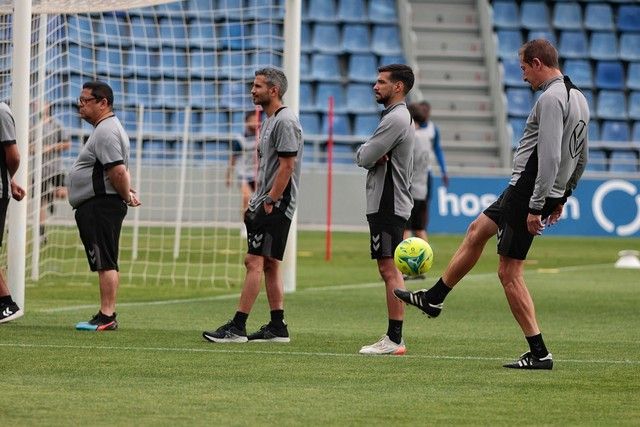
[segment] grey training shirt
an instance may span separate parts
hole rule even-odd
[[[0,101],[0,143],[3,147],[0,151],[0,184],[1,198],[6,199],[11,198],[10,183],[11,177],[7,167],[4,147],[8,145],[16,144],[16,133],[14,117],[10,109],[6,103]]]
[[[106,172],[110,168],[122,164],[128,168],[130,146],[129,139],[120,122],[114,115],[102,120],[97,124],[73,165],[69,173],[69,185],[68,189],[69,201],[73,208],[76,208],[84,202],[96,196],[118,194],[110,181]]]

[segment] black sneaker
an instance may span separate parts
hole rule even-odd
[[[236,342],[237,343],[247,342],[246,328],[239,328],[231,319],[227,323],[221,326],[214,331],[204,331],[202,334],[205,339],[211,342],[222,343]]]
[[[254,342],[269,342],[286,343],[290,342],[288,330],[286,324],[283,324],[283,326],[276,326],[271,323],[263,325],[257,332],[253,333],[248,336],[248,340]]]
[[[531,352],[526,352],[517,360],[512,363],[502,365],[506,368],[519,369],[530,369],[551,370],[553,366],[552,354],[548,352],[548,355],[543,358],[537,358],[533,356]]]
[[[394,291],[395,296],[407,304],[415,306],[424,312],[428,317],[433,318],[437,317],[440,313],[443,307],[443,303],[435,304],[428,301],[427,292],[425,289],[412,292],[407,290],[396,288]]]
[[[118,323],[116,319],[116,312],[111,316],[106,316],[100,310],[97,314],[92,317],[92,319],[86,322],[81,322],[77,323],[75,327],[77,330],[94,331],[101,331],[116,330],[118,327]]]
[[[8,322],[22,316],[23,312],[13,300],[11,303],[0,303],[0,323]]]

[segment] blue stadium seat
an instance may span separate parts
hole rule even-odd
[[[157,81],[156,99],[155,105],[171,108],[183,108],[187,103],[187,86],[185,82],[173,80]]]
[[[616,60],[619,58],[618,39],[617,35],[612,32],[593,32],[590,37],[590,58],[598,60]]]
[[[101,80],[106,81],[107,85],[108,83],[112,89],[114,97],[114,109],[118,109],[125,104],[124,99],[125,92],[124,85],[124,80],[119,77],[112,78],[99,76],[98,79]]]
[[[640,121],[636,121],[633,125],[632,136],[632,141],[635,142],[640,142]]]
[[[629,63],[627,75],[627,79],[626,83],[627,89],[640,90],[640,62],[633,62]]]
[[[308,23],[303,22],[301,25],[301,52],[309,52],[313,50],[312,43],[312,34],[310,26]]]
[[[260,49],[281,50],[284,48],[284,43],[283,30],[281,25],[277,23],[265,22],[258,22],[253,25],[253,29],[250,34],[256,35],[255,40],[253,43],[253,47]]]
[[[253,77],[253,72],[250,68],[250,59],[246,53],[242,51],[230,51],[228,50],[221,53],[218,58],[218,62],[219,66],[218,71],[218,77],[245,78]]]
[[[214,101],[217,94],[216,91],[216,84],[212,81],[195,80],[191,80],[189,98],[189,104],[194,108],[205,108],[211,105]]]
[[[625,151],[612,151],[609,161],[609,171],[612,172],[630,173],[634,173],[638,172],[638,157],[635,152]]]
[[[530,29],[549,29],[550,27],[549,10],[546,4],[541,1],[523,1],[521,5],[521,23],[523,28]]]
[[[299,117],[300,123],[302,128],[305,135],[316,135],[320,134],[320,120],[318,114],[314,113],[301,113]]]
[[[520,63],[518,59],[504,59],[502,62],[504,73],[504,84],[508,86],[525,87],[530,86],[523,79],[522,71],[520,67]]]
[[[199,50],[192,50],[190,53],[190,62],[189,69],[192,78],[207,78],[211,79],[216,76],[217,64],[217,56],[215,51]]]
[[[215,32],[215,26],[214,22],[208,19],[195,18],[190,22],[188,27],[189,31],[189,45],[192,47],[210,49],[214,49],[218,47],[218,43]]]
[[[628,118],[636,120],[640,120],[640,91],[632,91],[629,95],[628,102],[629,100],[629,109]]]
[[[640,31],[640,5],[630,4],[623,4],[618,7],[617,22],[617,29],[620,31]]]
[[[567,30],[561,32],[559,43],[559,53],[561,57],[570,58],[588,58],[588,42],[585,33],[581,31],[571,31]]]
[[[354,131],[354,136],[363,137],[367,137],[371,136],[379,124],[380,118],[379,114],[359,114],[355,116]]]
[[[553,16],[553,27],[563,30],[581,30],[583,26],[582,10],[578,2],[569,2],[565,3],[557,2],[555,4]]]
[[[585,28],[592,31],[611,31],[615,30],[611,5],[606,3],[590,3],[586,5],[584,24]]]
[[[301,111],[309,112],[310,111],[315,111],[316,106],[313,94],[313,89],[311,83],[307,83],[301,82],[299,88],[299,107]]]
[[[161,75],[159,65],[159,55],[157,50],[140,47],[135,47],[130,50],[126,56],[126,64],[124,68],[127,74],[134,74],[135,76],[154,77],[158,77]]]
[[[149,17],[133,16],[130,18],[131,28],[131,36],[135,45],[140,46],[155,47],[159,46],[159,40],[158,29],[154,19]]]
[[[126,109],[126,110],[116,113],[121,122],[125,130],[131,139],[133,140],[134,136],[137,131],[137,111],[133,109]]]
[[[335,81],[337,82],[341,81],[341,76],[338,56],[329,54],[317,53],[312,55],[311,62],[311,77],[316,80],[323,81]]]
[[[402,54],[394,54],[392,55],[381,55],[379,58],[378,66],[381,66],[391,64],[404,64],[407,62]]]
[[[168,2],[170,3],[159,4],[154,6],[154,11],[157,16],[161,17],[168,16],[172,16],[183,11],[182,7],[181,2]]]
[[[553,45],[556,45],[556,38],[554,32],[550,30],[531,30],[533,31],[529,31],[528,35],[527,40],[542,39],[550,41]]]
[[[160,71],[162,75],[169,77],[175,77],[186,78],[189,73],[189,69],[187,61],[186,51],[183,49],[177,48],[175,49],[162,49],[160,57]]]
[[[332,23],[336,22],[336,17],[337,13],[335,1],[333,0],[325,0],[321,1],[312,1],[308,2],[308,6],[306,18],[311,21]]]
[[[572,82],[581,89],[593,87],[593,75],[591,65],[589,61],[584,59],[568,59],[564,61],[563,70],[564,74],[570,77]]]
[[[533,103],[532,93],[530,89],[510,88],[506,89],[507,105],[507,111],[509,116],[520,117],[526,117],[530,114]]]
[[[329,102],[328,100],[331,95],[334,99],[334,113],[341,113],[345,111],[346,107],[346,103],[342,86],[338,83],[318,83],[316,87],[316,97],[315,101],[316,105],[316,110],[324,112],[328,111]]]
[[[202,112],[201,117],[201,124],[199,128],[199,133],[202,134],[212,135],[226,133],[228,128],[228,119],[226,113],[216,112],[207,110]]]
[[[152,103],[152,90],[150,81],[141,79],[129,79],[126,83],[126,96],[125,100],[126,104],[134,106],[142,105],[149,109]]]
[[[243,0],[217,0],[218,4],[216,10],[222,19],[233,20],[239,21],[243,18],[244,7]]]
[[[186,9],[195,16],[197,16],[203,12],[207,12],[216,9],[217,5],[217,0],[187,0],[187,4]]]
[[[607,172],[607,160],[606,156],[604,152],[600,150],[593,150],[589,149],[589,157],[586,168],[587,171],[600,172]]]
[[[338,0],[338,4],[337,19],[340,21],[353,23],[368,22],[368,18],[366,4],[366,0]]]
[[[90,18],[82,16],[72,15],[68,15],[67,20],[66,29],[67,27],[67,36],[70,42],[79,43],[86,41],[91,39],[93,32],[92,24]]]
[[[496,28],[503,29],[516,29],[520,28],[520,21],[519,8],[517,3],[512,1],[495,1],[493,4],[493,24]]]
[[[143,116],[142,128],[144,133],[149,134],[156,134],[163,133],[168,131],[169,121],[167,115],[164,110],[150,109],[145,109]]]
[[[249,98],[249,91],[247,86],[242,82],[222,82],[220,85],[219,94],[221,95],[220,100],[220,106],[223,108],[227,108],[231,110],[247,110],[251,108],[251,104]]]
[[[383,24],[397,23],[398,19],[396,7],[396,0],[370,0],[369,3],[368,13],[369,21],[374,23]]]
[[[221,49],[241,50],[245,49],[249,49],[253,47],[254,38],[251,35],[249,26],[246,26],[240,22],[230,21],[232,22],[223,22],[217,27],[218,33],[218,43]]]
[[[279,19],[283,19],[285,14],[285,10],[281,1],[277,0],[248,0],[245,12],[245,18],[256,19],[263,19],[267,16]]]
[[[80,129],[82,126],[81,119],[76,108],[68,105],[54,105],[52,109],[52,114],[65,128],[72,129]]]
[[[374,113],[378,110],[371,84],[352,83],[347,86],[346,94],[347,104],[347,110],[352,113]]]
[[[623,63],[616,61],[600,61],[596,64],[595,73],[595,86],[601,89],[624,89],[624,72]]]
[[[67,71],[86,74],[90,75],[95,74],[95,64],[93,60],[93,52],[91,48],[74,44],[69,44],[67,50],[65,67]]]
[[[497,30],[498,46],[498,57],[502,59],[518,59],[518,51],[523,43],[522,33],[518,30]]]
[[[620,36],[620,59],[627,61],[640,61],[640,33],[622,33]]]
[[[371,83],[375,82],[377,75],[377,67],[378,65],[376,56],[371,54],[355,54],[350,56],[348,66],[348,77],[350,81]]]
[[[129,27],[128,23],[112,15],[105,15],[102,20],[95,20],[94,41],[95,44],[101,44],[120,47],[118,48],[127,48],[131,46],[131,40],[129,32]]]
[[[316,24],[313,29],[312,44],[312,50],[328,53],[342,53],[342,46],[340,36],[340,31],[337,25],[333,24]]]
[[[177,134],[180,139],[184,133],[185,121],[185,110],[177,110],[170,114],[169,121],[169,131]],[[188,130],[189,134],[193,134],[197,132],[201,125],[200,120],[201,120],[199,112],[191,111],[189,117],[189,124]]]
[[[626,98],[625,94],[621,91],[601,90],[598,95],[597,100],[597,117],[605,119],[627,120]]]
[[[258,69],[270,66],[274,67],[281,68],[282,64],[282,56],[274,51],[268,50],[270,51],[259,51],[255,53],[250,53],[250,67],[249,71]]]
[[[356,24],[347,24],[343,27],[342,48],[345,52],[356,53],[365,53],[371,51],[371,43],[368,25]]]
[[[350,136],[351,133],[348,116],[345,114],[334,114],[333,123],[333,136]],[[321,133],[324,135],[328,135],[329,127],[329,114],[323,114],[322,117]]]
[[[581,89],[581,91],[585,97],[587,101],[590,113],[590,116],[592,120],[596,118],[597,118],[597,111],[595,106],[595,102],[592,90],[588,89]]]
[[[402,54],[402,49],[399,31],[396,26],[382,25],[376,25],[373,27],[371,52],[381,55],[395,55]]]
[[[127,74],[125,69],[123,66],[122,49],[100,49],[96,51],[96,70],[98,74],[112,76],[122,76]]]
[[[159,35],[162,45],[169,46],[186,47],[188,43],[187,31],[184,19],[180,18],[167,17],[158,19]]]
[[[606,120],[602,122],[601,136],[601,140],[609,144],[619,144],[623,146],[627,145],[630,141],[630,137],[629,128],[626,122],[622,121],[612,121]]]
[[[230,132],[237,135],[243,135],[245,131],[245,125],[244,127],[245,119],[245,112],[241,111],[233,112],[231,114]],[[261,116],[261,122],[263,119]]]
[[[346,142],[344,143],[338,142],[333,145],[333,155],[332,159],[334,164],[338,164],[353,165],[355,160],[355,153],[353,144]]]
[[[589,124],[588,133],[589,141],[591,142],[600,140],[600,128],[599,124],[597,120],[590,120]]]
[[[520,139],[522,138],[526,125],[526,118],[510,118],[509,123],[511,127],[512,133],[512,139],[511,143],[512,149],[516,149],[518,147]]]
[[[300,58],[300,80],[303,81],[307,81],[311,80],[311,68],[309,54],[303,53],[301,53]]]

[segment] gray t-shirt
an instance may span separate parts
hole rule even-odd
[[[414,158],[413,163],[413,175],[411,185],[411,194],[414,200],[426,200],[428,188],[427,182],[431,156],[432,134],[428,128],[419,128],[415,130]]]
[[[0,143],[3,147],[0,151],[0,184],[1,198],[6,199],[11,198],[10,185],[11,176],[8,170],[5,155],[4,147],[8,145],[16,144],[16,133],[14,117],[10,109],[6,103],[0,101]]]
[[[261,126],[258,153],[259,165],[256,180],[256,190],[249,203],[249,210],[254,211],[262,204],[273,186],[279,166],[279,157],[296,157],[296,162],[293,174],[280,200],[276,203],[276,207],[284,211],[288,218],[292,219],[296,206],[301,172],[303,147],[302,130],[298,119],[288,107],[282,107],[271,116],[264,120]]]
[[[121,164],[128,168],[130,146],[129,139],[120,122],[114,115],[102,120],[97,124],[73,165],[69,173],[69,202],[75,209],[84,202],[96,196],[118,194],[111,183],[106,172],[111,167]]]

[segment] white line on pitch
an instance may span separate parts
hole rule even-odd
[[[238,293],[206,297],[139,302],[119,303],[118,307],[136,307],[162,305],[182,304],[187,303],[213,301],[235,299],[239,297]],[[382,281],[378,282],[316,287],[297,290],[296,293],[335,291],[339,291],[351,289],[363,289],[382,286]],[[46,313],[52,313],[72,311],[91,309],[95,308],[96,304],[81,305],[44,309],[36,310],[37,312]],[[563,272],[599,268],[606,266],[611,266],[610,262],[605,264],[595,264],[586,266],[582,265],[576,266],[558,267],[553,271]],[[487,278],[496,277],[496,272],[485,273],[469,274],[462,280],[479,280]],[[532,268],[530,271],[526,271],[525,275],[538,274],[546,274],[546,271],[537,271]]]
[[[100,346],[66,345],[44,344],[0,343],[0,347],[37,348],[69,349],[84,350],[110,350],[133,351],[166,352],[205,353],[234,354],[252,354],[286,356],[332,357],[354,357],[367,358],[368,356],[352,353],[311,352],[293,351],[238,350],[228,349],[198,348],[168,348],[164,347]],[[407,358],[441,360],[480,361],[505,361],[510,358],[472,356],[421,355],[404,355],[398,359]],[[569,359],[555,359],[556,362],[567,363],[592,364],[617,364],[640,365],[640,360],[609,360],[595,359],[591,360]],[[251,346],[255,344],[243,344],[242,347]],[[208,344],[210,345],[217,346],[217,344]],[[232,346],[235,344],[226,344]]]

